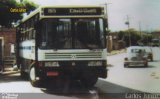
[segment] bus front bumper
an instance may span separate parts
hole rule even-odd
[[[106,66],[99,66],[85,67],[87,66],[79,67],[67,66],[65,67],[47,67],[41,68],[37,71],[37,75],[40,79],[49,78],[54,78],[67,76],[73,78],[73,79],[77,79],[80,78],[81,75],[85,73],[87,77],[87,73],[91,73],[98,77],[105,78],[107,77],[107,71]]]

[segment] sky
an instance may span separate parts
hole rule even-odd
[[[125,23],[127,20],[127,15],[130,23],[130,28],[133,28],[137,30],[148,31],[152,32],[150,31],[160,30],[160,0],[30,0],[37,4],[42,5],[102,5],[106,3],[107,3],[107,7],[109,23],[109,28],[111,31],[115,31],[124,30],[128,29],[128,27]]]

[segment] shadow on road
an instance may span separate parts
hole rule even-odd
[[[149,66],[138,66],[134,65],[136,66],[132,66],[124,67],[125,68],[155,68],[157,67],[152,64],[147,65]]]
[[[62,87],[63,86],[59,87],[61,86],[57,87],[59,86],[50,86],[50,88],[44,89],[40,89],[44,92],[50,94],[58,94],[56,95],[61,94],[59,95],[65,94],[63,95],[68,94],[66,95],[73,94],[84,94],[88,93],[88,89],[83,86],[79,81],[73,81],[69,83],[68,86],[64,87],[66,86]]]
[[[13,74],[4,75],[0,74],[0,83],[3,83],[14,82],[17,81],[15,82],[24,81],[28,81],[21,78],[19,73],[11,73]]]
[[[154,66],[150,65],[146,68],[157,68]]]
[[[125,99],[127,93],[141,93],[140,91],[132,89],[115,84],[108,82],[102,79],[99,79],[97,83],[94,88],[88,89],[83,86],[79,81],[74,81],[70,83],[68,87],[62,88],[58,88],[54,87],[46,89],[41,89],[44,93],[45,97],[46,95],[46,99],[48,99],[47,97],[49,96],[53,97],[51,96],[64,97],[68,97],[63,99]],[[11,74],[13,75],[8,75],[2,76],[1,74],[0,79],[0,84],[2,83],[13,82],[26,81],[22,79],[21,78],[19,74]]]
[[[157,68],[155,66],[149,65],[150,66],[145,67],[147,66],[134,66],[124,67],[127,68]]]
[[[52,89],[41,89],[44,93],[52,95],[56,95],[60,96],[71,97],[77,99],[77,98],[80,99],[125,99],[126,94],[129,93],[141,93],[140,91],[136,90],[135,90],[128,88],[105,81],[99,79],[97,83],[94,88],[88,89],[84,87],[81,83],[77,82],[76,81],[71,83],[67,90],[63,88],[57,89],[58,88]]]

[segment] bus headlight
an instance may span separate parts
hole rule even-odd
[[[57,62],[45,62],[45,67],[59,67],[59,63]]]
[[[88,61],[88,66],[102,66],[102,61],[90,61],[89,63]]]

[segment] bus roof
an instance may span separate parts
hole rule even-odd
[[[39,13],[40,9],[40,7],[38,8],[25,17],[23,18],[21,22],[24,22],[29,19],[35,15]]]

